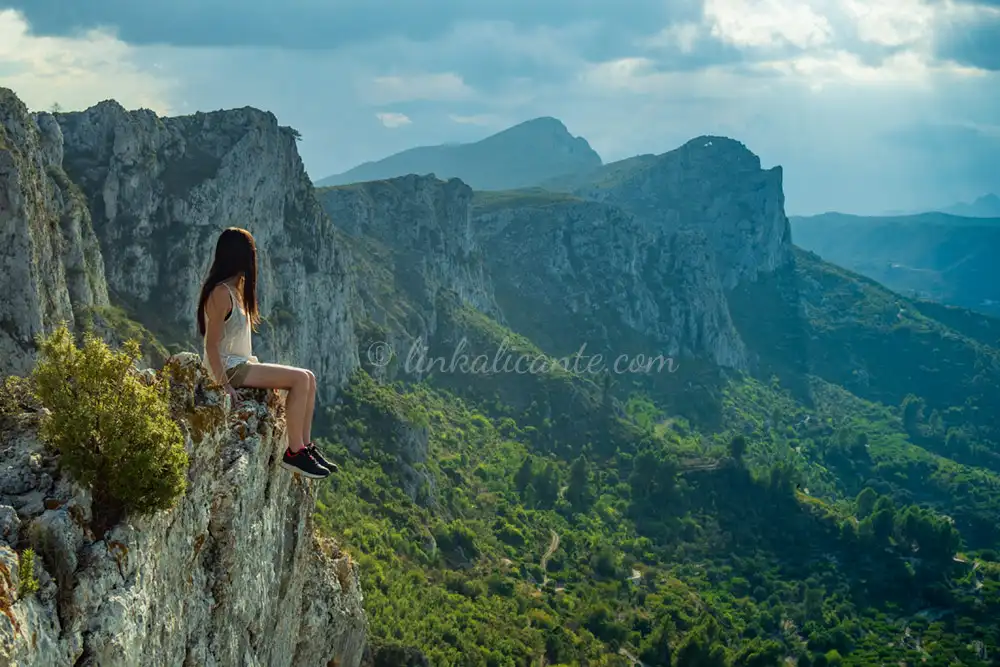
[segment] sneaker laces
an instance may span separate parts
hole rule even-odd
[[[288,450],[289,454],[293,457],[301,455],[305,455],[307,459],[308,458],[314,460],[312,455],[307,446],[303,446],[300,450],[296,451],[291,450],[289,446]]]

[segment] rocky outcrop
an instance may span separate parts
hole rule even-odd
[[[471,188],[459,180],[442,181],[432,176],[411,176],[324,189],[319,192],[320,202],[336,226],[355,237],[363,236],[374,239],[392,248],[397,253],[397,270],[406,290],[422,305],[431,307],[438,290],[447,287],[455,290],[463,301],[488,314],[498,315],[491,284],[484,271],[483,256],[471,223],[470,208],[473,194]]]
[[[456,179],[445,182],[431,176],[410,176],[318,190],[318,198],[336,227],[346,235],[344,242],[351,245],[360,299],[355,318],[360,321],[370,321],[380,329],[379,334],[398,352],[406,350],[418,339],[427,339],[435,334],[437,294],[443,289],[454,291],[461,301],[501,321],[503,317],[495,301],[493,287],[485,268],[484,253],[472,224],[470,212],[473,193],[469,186]],[[376,352],[362,351],[363,363]]]
[[[611,349],[623,353],[707,358],[722,366],[743,367],[746,350],[731,322],[723,290],[713,266],[712,250],[703,234],[695,230],[669,232],[642,224],[619,207],[546,192],[520,196],[484,196],[475,213],[475,227],[489,251],[485,257],[496,282],[498,298],[513,328],[557,355],[573,353],[586,343],[590,354],[607,353]]]
[[[25,373],[33,365],[35,337],[62,321],[77,330],[88,309],[109,305],[102,257],[84,198],[63,172],[63,140],[59,124],[47,113],[30,114],[24,104],[8,89],[0,88],[0,295],[0,376]]]
[[[781,166],[762,170],[760,159],[739,142],[725,137],[703,136],[691,140],[678,148],[658,156],[645,156],[607,165],[583,182],[571,188],[577,195],[620,206],[653,227],[666,230],[695,229],[703,233],[714,254],[716,267],[723,287],[729,290],[746,281],[755,281],[759,273],[770,273],[792,262],[790,226],[785,215]]]
[[[355,297],[349,257],[337,243],[330,224],[316,200],[297,151],[295,130],[278,125],[274,115],[250,108],[163,119],[146,110],[129,112],[110,100],[80,113],[55,114],[64,138],[64,168],[86,195],[105,260],[108,286],[117,300],[166,342],[199,350],[194,311],[200,283],[211,261],[218,232],[229,225],[249,229],[257,239],[261,311],[265,322],[254,342],[255,350],[262,359],[310,367],[319,377],[321,399],[329,401],[358,363],[350,303]]]
[[[99,538],[91,531],[91,498],[62,473],[55,458],[35,438],[35,415],[20,415],[4,425],[0,447],[0,575],[0,665],[30,665],[34,667],[172,665],[191,667],[359,665],[365,648],[366,625],[356,566],[332,544],[315,538],[310,521],[315,499],[315,485],[275,465],[284,439],[280,406],[261,392],[247,393],[232,411],[225,408],[222,392],[206,385],[199,359],[193,355],[180,355],[167,362],[190,463],[187,490],[173,509],[118,525]],[[22,593],[19,553],[30,546],[40,555],[34,571],[40,586],[36,593]]]

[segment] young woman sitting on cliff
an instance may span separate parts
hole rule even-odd
[[[238,228],[226,228],[218,239],[213,263],[201,290],[197,313],[199,331],[204,339],[203,361],[217,382],[221,384],[235,405],[237,398],[236,388],[245,387],[287,390],[286,415],[288,443],[281,462],[282,466],[310,478],[324,478],[337,469],[336,465],[324,459],[310,438],[316,391],[316,378],[312,372],[305,369],[261,362],[252,354],[251,332],[260,320],[256,292],[257,265],[255,241],[248,231]]]

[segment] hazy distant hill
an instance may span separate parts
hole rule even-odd
[[[550,117],[543,117],[524,122],[474,143],[420,147],[412,148],[377,161],[362,164],[343,173],[330,176],[317,181],[316,186],[328,186],[390,178],[410,174],[433,174],[442,179],[457,177],[476,189],[489,190],[511,189],[534,185],[551,178],[591,170],[601,166],[602,160],[584,138],[572,136],[561,121]]]
[[[794,243],[821,256],[826,260],[864,274],[896,291],[950,304],[971,308],[987,314],[1000,315],[1000,264],[996,260],[1000,247],[1000,218],[963,217],[933,212],[909,216],[869,217],[830,213],[815,216],[790,218]]]
[[[932,208],[931,212],[938,212],[956,216],[980,218],[1000,218],[1000,198],[995,194],[990,193],[977,198],[971,202],[961,202],[942,207]],[[916,210],[898,209],[882,211],[879,217],[891,217],[919,215],[925,213],[927,209]]]
[[[942,212],[954,215],[971,217],[988,218],[1000,218],[1000,197],[992,193],[980,197],[971,203],[962,202],[942,209]]]

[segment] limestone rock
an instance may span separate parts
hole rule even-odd
[[[63,321],[77,330],[87,309],[109,305],[102,257],[83,196],[62,170],[62,135],[58,123],[47,113],[30,114],[24,104],[8,89],[0,88],[0,295],[0,376],[25,373],[33,365],[35,337]]]
[[[382,330],[367,343],[376,344],[379,335],[387,339],[396,353],[404,357],[415,341],[432,337],[436,329],[436,304],[438,292],[444,289],[455,292],[461,301],[501,321],[503,316],[495,301],[492,282],[487,274],[483,251],[471,220],[472,190],[458,179],[442,181],[432,176],[410,176],[323,189],[318,192],[319,200],[336,227],[346,234],[345,242],[352,244],[359,296],[357,320],[373,320]],[[378,367],[374,348],[368,348],[362,340],[362,363]]]
[[[86,194],[106,262],[107,283],[125,307],[166,342],[201,351],[195,321],[198,290],[211,261],[218,233],[227,226],[244,227],[253,233],[258,244],[259,296],[264,323],[253,344],[261,359],[310,367],[317,375],[321,400],[330,399],[358,363],[350,303],[355,299],[353,276],[346,251],[337,245],[331,225],[317,201],[296,149],[296,133],[291,128],[279,127],[273,114],[249,108],[164,119],[147,110],[129,112],[110,100],[82,112],[56,115],[64,140],[64,169]]]
[[[703,232],[713,252],[722,286],[728,291],[744,281],[754,281],[759,273],[769,273],[792,262],[790,227],[785,213],[781,166],[763,170],[759,158],[738,141],[719,136],[703,136],[691,140],[675,150],[656,156],[643,156],[605,166],[587,182],[573,188],[575,194],[620,206],[651,226],[668,230],[692,228]]]
[[[366,622],[356,566],[332,544],[315,539],[311,523],[316,482],[306,481],[275,465],[284,442],[280,406],[262,392],[244,392],[234,409],[226,409],[223,394],[207,385],[199,359],[183,354],[167,361],[190,461],[187,491],[172,510],[118,524],[99,539],[90,528],[90,498],[61,472],[57,459],[37,441],[30,415],[16,428],[5,430],[0,445],[0,514],[7,528],[0,546],[0,596],[9,612],[0,616],[0,665],[133,667],[137,665],[232,666],[359,665],[365,648]],[[41,587],[35,594],[19,596],[18,553],[30,545],[39,555],[35,573]]]
[[[645,225],[617,206],[550,194],[483,203],[475,212],[475,224],[484,246],[490,249],[485,258],[498,290],[498,299],[512,326],[555,355],[570,354],[586,344],[589,355],[608,352],[604,345],[620,353],[707,358],[722,366],[741,367],[745,364],[745,347],[731,322],[722,285],[714,267],[712,249],[700,230],[668,231]]]

